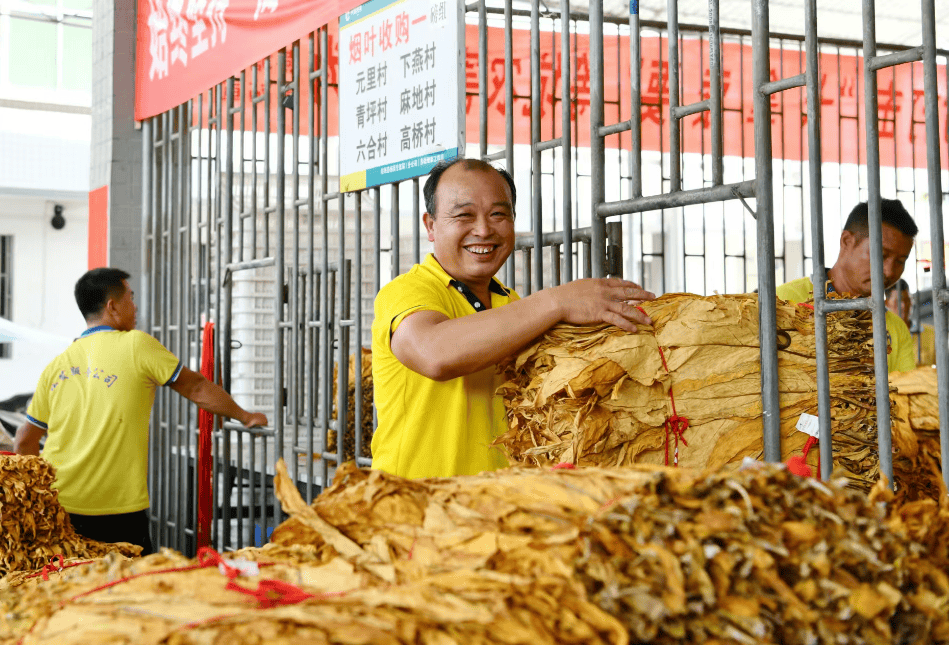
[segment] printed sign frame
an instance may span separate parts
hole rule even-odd
[[[465,28],[463,0],[370,0],[339,17],[340,64],[339,81],[339,146],[340,192],[352,192],[423,176],[439,161],[465,155]],[[381,83],[385,89],[373,93]],[[367,53],[370,63],[362,61]],[[446,82],[449,90],[440,90]],[[446,49],[451,56],[442,57]]]

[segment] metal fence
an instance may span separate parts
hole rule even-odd
[[[742,292],[757,287],[764,303],[773,302],[776,282],[807,275],[824,284],[824,251],[851,202],[870,198],[874,282],[872,298],[829,302],[815,292],[823,477],[831,467],[825,314],[844,307],[874,311],[875,347],[884,347],[881,226],[876,203],[883,187],[915,204],[928,194],[931,273],[909,276],[912,287],[932,287],[939,373],[944,474],[949,475],[949,394],[940,147],[940,122],[937,59],[945,66],[946,53],[935,50],[933,0],[922,2],[924,46],[903,50],[874,43],[872,1],[866,0],[864,43],[817,42],[816,0],[806,2],[801,37],[769,33],[767,1],[756,0],[752,32],[721,29],[714,0],[708,26],[678,25],[675,0],[669,0],[669,25],[604,17],[599,3],[591,3],[589,15],[572,13],[569,0],[552,10],[534,0],[531,11],[489,10],[482,1],[468,6],[467,100],[471,111],[468,154],[497,162],[513,173],[519,189],[516,250],[503,271],[505,282],[523,294],[581,277],[625,274],[655,291]],[[335,124],[338,44],[333,27],[326,27],[165,114],[143,121],[144,303],[146,328],[193,369],[199,369],[205,324],[216,323],[214,375],[245,407],[266,411],[273,425],[251,431],[230,422],[214,429],[212,544],[221,550],[263,541],[281,516],[273,497],[274,462],[282,456],[307,500],[318,494],[351,449],[361,466],[371,463],[360,424],[371,403],[361,377],[374,296],[382,285],[420,260],[429,247],[420,232],[422,178],[348,194],[339,193]],[[198,435],[196,410],[186,401],[164,390],[153,411],[150,463],[151,514],[157,543],[190,552],[195,548]],[[879,137],[906,120],[892,64],[902,64],[924,79],[923,111],[909,115],[913,164],[907,172],[893,139],[892,170],[881,168]],[[761,306],[765,458],[780,459],[775,309]],[[863,86],[863,106],[850,113],[827,101],[820,67],[854,65],[855,97]],[[885,352],[876,356],[882,472],[891,475]],[[838,148],[853,131],[867,142],[851,163],[841,151],[832,162],[821,161],[821,136],[835,120]],[[356,419],[352,448],[345,446],[350,414]],[[893,79],[882,96],[878,90],[889,69]],[[916,170],[917,145],[928,165]]]

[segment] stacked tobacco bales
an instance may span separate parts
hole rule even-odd
[[[64,509],[59,505],[57,492],[50,487],[55,479],[55,470],[49,463],[38,457],[0,455],[0,575],[13,571],[31,570],[43,567],[56,555],[72,558],[100,557],[113,550],[129,555],[137,555],[142,549],[125,543],[107,544],[86,539],[76,534]]]
[[[586,327],[559,325],[502,366],[507,381],[499,391],[504,395],[511,429],[496,441],[514,463],[542,466],[559,463],[614,466],[647,463],[683,466],[714,469],[762,455],[762,411],[757,298],[754,294],[701,297],[688,294],[669,294],[641,305],[655,323],[632,335],[612,326]],[[828,319],[835,467],[856,486],[868,491],[879,475],[873,381],[871,315],[867,312],[829,315]],[[779,301],[777,308],[779,380],[783,458],[800,455],[808,436],[794,428],[802,413],[817,415],[813,311]],[[681,434],[665,422],[674,416],[673,410],[689,422]],[[818,449],[809,451],[806,463],[816,470]]]
[[[902,445],[894,462],[894,476],[897,480],[899,499],[903,501],[913,501],[923,499],[937,499],[946,494],[942,480],[939,426],[939,408],[936,370],[931,367],[922,367],[909,372],[890,374],[891,396],[894,422],[893,427],[894,441],[901,440]]]
[[[370,444],[374,433],[373,420],[373,403],[374,397],[372,371],[372,354],[370,349],[361,347],[362,357],[361,379],[362,383],[362,410],[360,426],[362,434],[361,457],[371,458],[371,451]],[[356,418],[355,403],[356,399],[355,356],[349,356],[349,365],[347,423],[347,428],[343,438],[343,462],[355,459],[355,434]],[[334,366],[333,401],[333,419],[337,419],[337,372],[338,366]],[[337,447],[337,435],[335,429],[330,429],[328,433],[327,450],[335,451]]]
[[[49,583],[32,580],[13,593],[0,591],[0,642],[30,633],[30,643],[60,643],[117,640],[133,643],[287,642],[544,644],[563,643],[949,643],[949,577],[944,566],[933,566],[927,547],[887,528],[882,505],[835,482],[826,484],[770,466],[725,474],[699,474],[681,469],[648,468],[554,470],[516,469],[473,477],[412,481],[345,465],[332,488],[307,507],[281,467],[276,487],[291,518],[275,530],[273,545],[234,554],[263,564],[230,581],[218,569],[168,553],[129,562],[112,559],[54,574]],[[920,513],[891,516],[891,526],[911,526]],[[262,587],[270,593],[247,596]]]

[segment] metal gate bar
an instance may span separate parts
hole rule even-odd
[[[949,290],[946,283],[946,274],[941,176],[941,155],[939,139],[939,123],[935,28],[935,0],[921,0],[925,110],[928,180],[929,191],[933,281],[932,286],[936,357],[940,428],[941,464],[944,483],[949,487]],[[947,81],[949,81],[949,66],[947,66]]]

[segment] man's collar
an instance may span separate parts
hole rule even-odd
[[[80,337],[84,337],[95,333],[107,331],[115,331],[115,329],[107,325],[97,325],[89,328],[82,333]]]
[[[454,278],[444,270],[432,253],[428,253],[422,263],[422,264],[433,271],[437,275],[444,286],[457,288],[458,285],[462,285],[469,291],[471,291],[469,286]],[[496,278],[492,278],[489,287],[489,291],[498,295],[506,296],[510,296],[510,291],[501,284]]]

